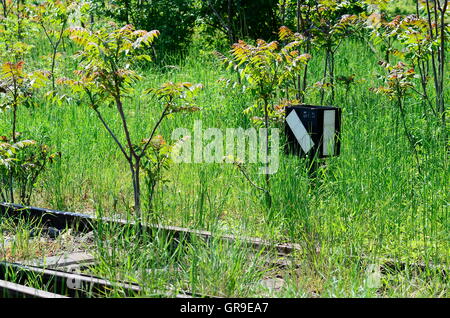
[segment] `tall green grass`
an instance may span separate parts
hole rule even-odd
[[[370,91],[371,87],[379,86],[377,58],[364,44],[350,40],[344,43],[337,56],[336,75],[356,74],[356,82],[346,94],[344,87],[337,87],[336,105],[343,108],[341,156],[329,159],[320,166],[318,180],[312,183],[307,174],[307,162],[281,152],[280,169],[272,178],[273,206],[267,210],[263,195],[248,184],[233,166],[222,164],[178,164],[165,174],[171,182],[158,186],[155,204],[159,222],[242,236],[257,236],[281,242],[297,242],[303,247],[303,252],[294,257],[302,267],[283,270],[284,286],[280,291],[265,290],[260,283],[264,277],[276,276],[279,270],[263,265],[264,255],[248,258],[249,252],[238,243],[225,246],[214,242],[208,245],[200,241],[184,242],[169,254],[166,240],[156,241],[147,239],[137,242],[134,233],[119,233],[117,229],[102,229],[110,238],[108,246],[99,239],[96,253],[101,261],[95,272],[106,277],[140,282],[149,287],[149,295],[170,285],[176,289],[225,296],[253,296],[268,295],[292,297],[311,296],[351,296],[364,297],[387,296],[448,296],[448,279],[436,272],[416,273],[413,268],[383,276],[381,288],[374,288],[367,285],[369,265],[381,265],[385,259],[393,259],[414,263],[449,265],[449,170],[446,146],[440,140],[441,126],[429,113],[424,113],[421,101],[413,96],[406,99],[407,123],[420,145],[420,174],[401,126],[398,111],[389,100]],[[132,189],[127,167],[120,153],[92,111],[74,101],[57,106],[42,99],[37,109],[20,109],[18,129],[38,140],[43,140],[62,153],[62,158],[40,180],[32,202],[37,206],[127,218],[132,214]],[[184,127],[192,130],[194,120],[201,119],[204,128],[251,127],[251,122],[242,111],[253,103],[252,96],[222,86],[216,81],[222,76],[233,76],[224,71],[212,55],[193,49],[185,60],[175,61],[173,65],[154,66],[143,71],[144,79],[137,85],[135,94],[126,100],[132,135],[143,139],[162,108],[155,100],[141,94],[144,89],[168,81],[202,82],[205,88],[198,101],[204,111],[173,118],[163,123],[160,133],[168,139],[174,128]],[[322,54],[314,53],[310,66],[310,82],[318,81],[322,73]],[[121,136],[120,123],[113,110],[105,107],[103,112],[111,126]],[[38,57],[45,52],[45,46],[37,46],[30,66],[43,67]],[[75,64],[69,58],[59,61],[63,73],[69,73]],[[8,114],[0,114],[0,135],[8,131]],[[312,91],[307,94],[307,103],[316,104],[319,100],[318,94]],[[264,181],[256,173],[256,167],[249,167],[256,181]]]

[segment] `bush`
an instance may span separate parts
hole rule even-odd
[[[94,0],[94,7],[97,14],[112,17],[121,23],[132,24],[138,29],[150,31],[155,29],[160,31],[161,37],[159,41],[155,45],[155,49],[159,51],[179,52],[185,49],[190,42],[192,36],[197,15],[193,0],[161,0],[155,1],[149,0],[145,1],[139,0],[116,0],[112,1]]]
[[[280,23],[279,17],[277,16],[278,0],[208,0],[201,2],[201,6],[200,15],[205,23],[211,28],[222,31],[228,38],[230,44],[237,42],[238,39],[254,39],[263,38],[269,40],[276,39],[277,35],[277,30]]]

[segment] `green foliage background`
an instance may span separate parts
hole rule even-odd
[[[347,38],[336,55],[336,76],[354,76],[356,82],[350,87],[337,83],[335,104],[343,109],[341,156],[329,159],[319,170],[320,179],[314,184],[309,181],[305,160],[281,153],[279,172],[272,177],[273,205],[267,210],[263,195],[248,184],[230,164],[178,164],[165,175],[170,181],[157,188],[154,208],[158,211],[159,223],[189,227],[242,236],[257,236],[279,242],[294,242],[302,245],[302,252],[293,259],[300,266],[285,269],[285,287],[280,290],[266,290],[259,283],[265,276],[276,277],[281,270],[266,267],[263,257],[248,258],[248,252],[239,245],[224,246],[215,241],[207,247],[200,242],[183,245],[176,258],[168,253],[167,245],[160,241],[138,245],[132,233],[117,239],[115,228],[107,231],[115,245],[97,248],[103,262],[97,268],[97,274],[114,279],[119,277],[148,283],[154,289],[168,285],[225,296],[338,297],[449,297],[448,277],[433,269],[418,273],[413,269],[384,275],[380,289],[367,284],[367,265],[378,264],[390,258],[410,263],[449,265],[450,248],[448,147],[440,139],[443,128],[439,120],[424,111],[421,99],[412,94],[405,98],[406,121],[418,143],[422,171],[418,171],[406,137],[402,130],[399,111],[388,98],[376,94],[370,89],[380,86],[384,70],[377,65],[381,57],[360,39]],[[34,96],[38,106],[19,109],[19,131],[45,142],[61,152],[62,156],[40,179],[31,203],[36,206],[108,216],[128,217],[132,215],[130,177],[120,153],[92,111],[74,99],[51,102],[42,94]],[[137,27],[161,30],[160,50],[186,48],[185,56],[169,55],[159,64],[142,64],[139,71],[144,78],[126,100],[132,135],[143,137],[161,110],[161,106],[142,92],[149,87],[156,87],[167,81],[185,81],[204,84],[204,92],[197,101],[203,112],[184,114],[162,125],[161,134],[167,136],[177,127],[192,129],[194,121],[201,119],[204,128],[251,127],[250,119],[242,112],[254,103],[255,96],[223,86],[217,79],[236,75],[223,69],[204,39],[194,32],[195,6],[189,1],[163,1],[133,13],[128,19],[142,24]],[[34,45],[27,63],[28,69],[48,68],[48,59],[44,58],[51,49],[42,36],[30,29],[24,40]],[[58,59],[58,76],[69,75],[78,64],[70,57],[78,49],[67,42]],[[312,84],[321,80],[324,52],[314,51],[309,65]],[[100,2],[98,7],[123,22],[124,15],[111,0],[111,13]],[[0,136],[10,131],[8,112],[0,113]],[[112,109],[105,108],[105,116],[117,132],[121,127]],[[307,103],[316,104],[320,101],[319,91],[312,89],[307,91]],[[450,91],[447,84],[444,97],[449,101]],[[157,268],[159,273],[143,271],[149,268]],[[252,173],[259,167],[250,167]]]

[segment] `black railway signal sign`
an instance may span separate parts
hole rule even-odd
[[[285,127],[287,138],[287,142],[286,149],[288,153],[295,154],[305,157],[305,156],[323,158],[340,155],[341,108],[326,106],[300,105],[286,107],[286,123]]]

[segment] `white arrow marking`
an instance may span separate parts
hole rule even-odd
[[[305,153],[308,153],[310,149],[314,146],[314,143],[298,116],[295,110],[292,110],[290,114],[286,117],[286,121],[297,140]]]

